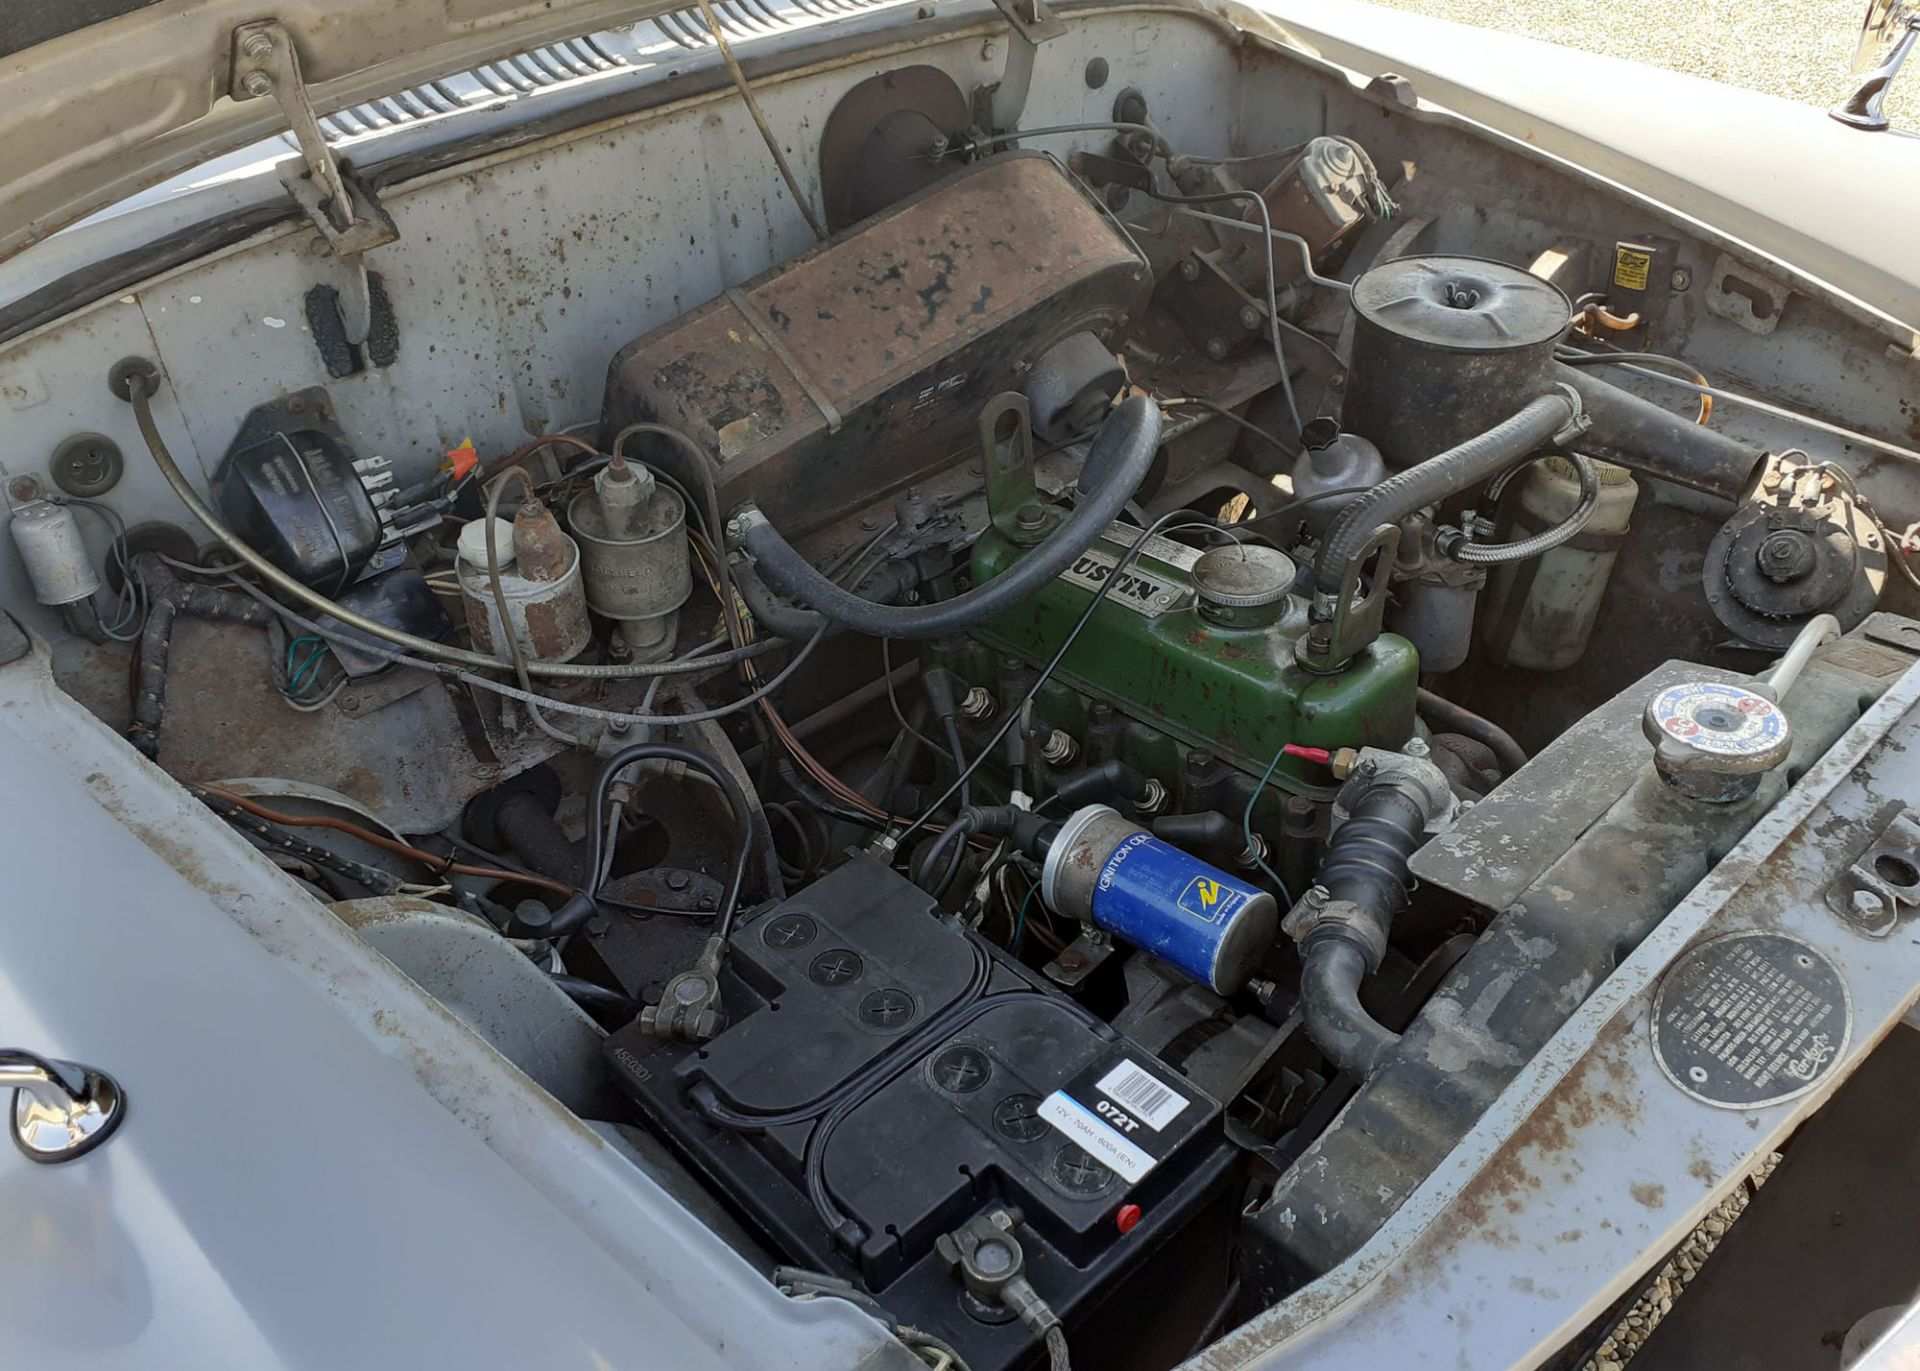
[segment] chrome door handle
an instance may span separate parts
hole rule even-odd
[[[0,1087],[14,1086],[10,1125],[14,1142],[29,1159],[48,1164],[80,1157],[107,1139],[125,1115],[125,1094],[112,1078],[85,1065],[45,1057],[19,1049],[0,1048]]]

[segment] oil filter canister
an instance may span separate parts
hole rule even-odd
[[[1042,898],[1058,914],[1092,924],[1172,964],[1218,993],[1229,994],[1243,987],[1277,936],[1279,913],[1274,897],[1168,844],[1105,805],[1082,808],[1065,821],[1047,849],[1042,874]]]

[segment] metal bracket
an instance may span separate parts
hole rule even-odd
[[[995,5],[1007,18],[1022,38],[1035,45],[1063,35],[1068,27],[1043,0],[994,0]]]
[[[1007,57],[1000,81],[976,87],[972,99],[974,117],[990,134],[1012,130],[1022,116],[1031,84],[1037,45],[1065,34],[1067,27],[1043,0],[993,0],[1011,25]]]
[[[1296,641],[1295,658],[1306,670],[1325,675],[1340,671],[1363,649],[1375,641],[1383,631],[1388,585],[1400,544],[1401,531],[1398,525],[1382,525],[1345,567],[1340,592],[1334,597],[1317,596],[1308,632]],[[1370,584],[1363,586],[1364,572],[1370,563],[1376,567]]]
[[[352,256],[397,240],[398,232],[392,220],[364,186],[350,184],[323,135],[301,73],[297,51],[286,28],[276,20],[264,20],[235,28],[233,66],[228,95],[237,102],[270,97],[278,104],[296,139],[305,164],[305,174],[283,176],[285,185],[337,256]]]
[[[1871,937],[1885,938],[1895,929],[1901,911],[1920,906],[1920,813],[1904,809],[1886,827],[1867,850],[1848,866],[1827,890],[1826,903],[1850,926]]]
[[[1034,454],[1028,400],[1017,392],[1004,392],[990,399],[980,414],[979,434],[989,516],[994,529],[1020,547],[1037,543],[1051,531],[1053,523],[1039,497],[1034,475]]]

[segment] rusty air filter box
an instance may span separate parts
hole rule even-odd
[[[1106,338],[1144,301],[1151,285],[1147,269],[1105,217],[1043,155],[1016,153],[976,163],[623,348],[612,362],[603,415],[608,442],[627,423],[649,419],[681,429],[711,456],[724,510],[752,497],[789,536],[807,533],[912,481],[975,447],[979,409],[993,393],[1021,387],[1021,367],[1067,334],[1090,329]],[[634,449],[671,473],[684,473],[685,457],[649,438]]]

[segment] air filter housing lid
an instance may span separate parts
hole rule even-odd
[[[1557,342],[1571,324],[1571,304],[1559,288],[1517,266],[1469,257],[1436,255],[1401,258],[1373,267],[1354,284],[1353,306],[1363,318],[1411,343],[1448,350],[1475,352],[1521,350]]]

